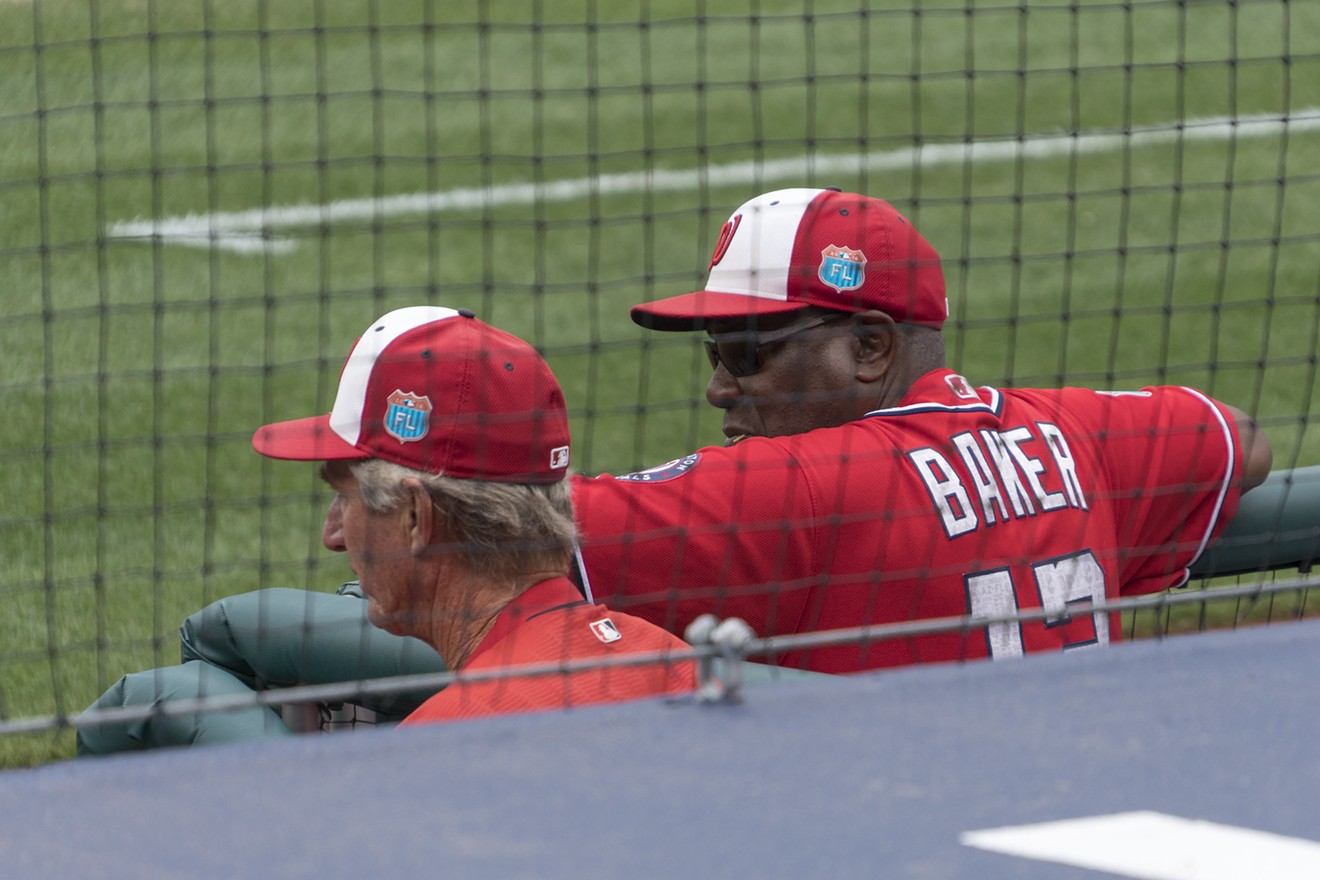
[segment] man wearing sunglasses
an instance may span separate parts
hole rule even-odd
[[[780,663],[827,672],[1099,646],[1119,638],[1117,615],[1085,611],[1090,603],[1182,585],[1191,565],[1232,516],[1241,492],[1263,482],[1272,462],[1268,442],[1245,413],[1188,388],[1164,387],[1121,392],[979,388],[946,367],[942,329],[948,310],[939,256],[905,218],[883,200],[830,190],[792,189],[767,193],[742,205],[722,228],[703,290],[635,306],[633,320],[653,330],[702,332],[712,370],[706,399],[724,412],[725,449],[705,449],[648,475],[642,486],[598,477],[577,488],[585,555],[605,602],[676,628],[703,611],[746,618],[759,633],[795,633],[973,614],[1010,616],[1025,608],[1050,611],[1043,621],[992,625],[981,630],[787,653]]]
[[[941,329],[949,312],[938,254],[901,214],[880,199],[829,190],[787,189],[761,195],[738,208],[721,230],[703,290],[633,307],[633,320],[654,330],[703,332],[712,369],[707,400],[724,412],[725,443],[633,475],[574,478],[574,506],[582,535],[581,562],[598,601],[680,633],[701,613],[744,618],[759,635],[789,634],[974,614],[1008,619],[1019,611],[1045,609],[1046,618],[866,643],[788,651],[772,660],[784,666],[829,673],[1103,646],[1119,637],[1117,615],[1088,610],[1093,603],[1182,585],[1191,565],[1232,516],[1242,493],[1263,481],[1271,465],[1269,443],[1246,414],[1189,388],[1165,387],[1119,392],[980,388],[946,367]],[[250,682],[276,685],[349,680],[443,668],[439,657],[369,628],[361,602],[350,597],[267,590],[223,599],[187,620],[181,630],[184,660],[203,660]],[[385,712],[407,713],[407,698]]]

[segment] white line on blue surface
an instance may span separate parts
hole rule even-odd
[[[1142,880],[1245,880],[1252,877],[1273,880],[1315,880],[1320,877],[1320,842],[1148,811],[1124,813],[968,832],[960,837],[964,845],[1018,857],[1070,865]]]

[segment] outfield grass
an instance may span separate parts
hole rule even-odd
[[[1320,133],[1220,136],[1031,156],[1026,148],[1061,132],[1100,133],[1231,115],[1298,113],[1320,106],[1320,6],[1279,2],[877,2],[864,14],[841,0],[755,3],[644,2],[164,2],[0,2],[0,438],[0,559],[0,718],[76,712],[123,672],[175,660],[177,621],[211,599],[260,586],[335,587],[347,569],[318,545],[323,496],[310,467],[260,460],[248,446],[255,425],[328,408],[344,351],[368,320],[393,307],[423,303],[466,307],[543,347],[572,406],[577,468],[618,472],[666,460],[719,437],[717,414],[702,403],[706,364],[691,337],[646,335],[627,320],[628,305],[700,284],[715,232],[733,207],[757,192],[789,185],[834,185],[884,196],[906,211],[943,254],[955,318],[948,329],[954,365],[979,384],[1076,384],[1121,388],[1162,381],[1194,384],[1259,416],[1283,466],[1320,463],[1320,432],[1312,431],[1320,302]],[[499,203],[280,226],[270,248],[246,251],[110,238],[115,223],[452,191],[700,170],[691,182]],[[1022,137],[1022,154],[992,159],[902,161],[905,149]],[[0,767],[69,755],[69,736],[0,741]],[[747,160],[798,164],[787,174],[738,174]],[[872,152],[901,158],[812,170]]]

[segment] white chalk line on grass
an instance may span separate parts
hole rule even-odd
[[[1181,141],[1223,141],[1232,138],[1262,138],[1320,130],[1320,108],[1310,108],[1285,116],[1265,114],[1211,118],[1137,128],[1127,132],[1086,132],[924,145],[901,149],[860,153],[812,155],[765,161],[750,160],[699,169],[632,172],[539,183],[522,183],[337,201],[320,205],[275,206],[235,212],[222,212],[119,222],[110,227],[106,236],[113,239],[143,240],[245,253],[284,253],[296,248],[297,240],[273,235],[273,230],[328,225],[349,221],[372,221],[401,216],[576,200],[592,194],[606,195],[644,191],[691,191],[703,186],[724,186],[773,181],[818,179],[831,174],[879,173],[956,164],[1052,158],[1074,154],[1095,153]]]

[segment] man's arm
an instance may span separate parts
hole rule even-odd
[[[1244,492],[1261,485],[1269,474],[1272,466],[1272,452],[1268,439],[1252,417],[1240,409],[1224,404],[1224,408],[1235,418],[1239,436],[1239,441],[1243,451],[1243,467],[1240,488]]]

